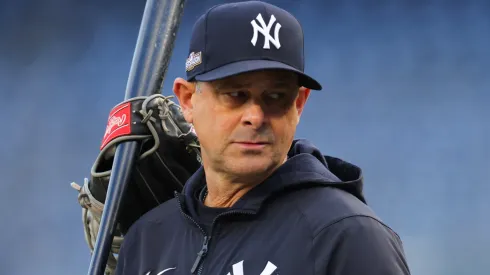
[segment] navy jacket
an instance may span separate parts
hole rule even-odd
[[[144,215],[130,229],[124,240],[119,256],[116,275],[175,275],[179,274],[224,275],[321,275],[399,275],[410,274],[404,254],[402,243],[396,233],[380,220],[366,204],[362,191],[362,174],[359,168],[340,159],[322,155],[319,150],[306,140],[295,140],[290,150],[288,160],[265,181],[247,193],[231,209],[216,209],[205,207],[198,198],[205,187],[204,170],[198,170],[188,181],[182,193],[176,193],[176,198],[168,201]]]

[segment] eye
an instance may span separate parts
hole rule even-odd
[[[226,95],[231,97],[234,98],[242,98],[246,96],[247,95],[246,92],[242,91],[232,91],[234,92],[230,92],[226,93]]]
[[[233,107],[237,107],[241,105],[247,101],[249,97],[249,93],[245,92],[247,91],[243,91],[237,90],[239,91],[224,91],[220,93],[219,92],[219,97],[222,104],[226,106]]]
[[[273,93],[269,93],[268,92],[267,97],[274,100],[280,99],[284,97],[284,93],[278,92],[274,92]]]
[[[237,92],[232,92],[228,93],[228,95],[234,97],[238,97],[240,94],[240,92],[236,91]]]

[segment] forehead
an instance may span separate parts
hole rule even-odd
[[[214,81],[213,85],[217,88],[228,88],[248,86],[253,86],[257,85],[269,87],[297,87],[298,79],[297,75],[293,72],[276,70],[266,70],[262,71],[249,72],[230,77],[225,78],[220,80]]]

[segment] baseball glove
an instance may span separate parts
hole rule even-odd
[[[199,142],[191,124],[187,123],[182,114],[180,106],[176,104],[168,97],[159,94],[146,97],[138,97],[127,100],[115,106],[110,113],[105,133],[100,147],[100,151],[92,167],[90,180],[86,178],[82,187],[74,182],[70,185],[78,191],[78,201],[82,207],[82,219],[86,241],[92,254],[94,248],[106,197],[116,146],[122,142],[133,141],[139,141],[140,146],[136,162],[131,171],[130,182],[124,195],[113,241],[106,268],[106,274],[113,274],[117,263],[117,255],[125,235],[133,223],[145,213],[162,203],[172,198],[175,191],[180,192],[188,178],[201,166],[201,158]]]

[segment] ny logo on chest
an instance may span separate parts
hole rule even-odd
[[[232,273],[227,273],[227,275],[250,275],[248,274],[244,274],[244,270],[243,266],[244,262],[243,260],[239,262],[234,264],[232,267],[233,270]],[[259,274],[262,275],[272,275],[273,273],[277,268],[274,264],[268,261],[265,267],[261,273]]]

